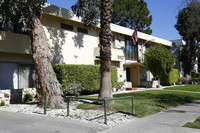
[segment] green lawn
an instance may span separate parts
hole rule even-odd
[[[200,92],[200,85],[187,85],[185,86],[178,86],[166,88],[164,89],[168,90],[175,90],[188,91]]]
[[[200,99],[200,94],[195,93],[191,93],[172,91],[153,90],[151,91],[144,91],[131,93],[127,93],[114,95],[114,97],[118,97],[134,95],[134,100],[135,116],[138,117],[142,117],[159,112],[167,109],[168,108],[174,107],[183,104],[188,103],[194,100]],[[129,114],[131,113],[131,99],[122,99],[120,100],[115,100],[115,104],[109,107],[110,109],[122,112]],[[77,107],[80,109],[103,109],[102,106],[103,105],[98,105],[94,103],[95,104],[81,104]]]
[[[184,125],[184,127],[195,128],[196,128],[200,129],[200,117],[199,117],[193,122],[189,122]]]

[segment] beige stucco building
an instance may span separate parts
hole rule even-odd
[[[98,26],[93,29],[89,29],[81,22],[80,18],[75,17],[71,12],[65,9],[50,5],[46,5],[46,6],[43,10],[42,22],[48,39],[51,57],[52,57],[52,64],[60,63],[71,64],[90,64],[94,65],[99,64],[99,58],[97,58],[99,55],[99,37],[100,27]],[[118,82],[126,82],[130,86],[145,86],[147,81],[151,81],[152,76],[148,70],[147,72],[145,65],[143,64],[144,60],[143,54],[148,47],[152,45],[158,45],[160,44],[169,48],[172,46],[172,42],[153,36],[138,32],[139,44],[134,46],[130,38],[134,31],[130,29],[113,24],[111,24],[111,29],[113,35],[111,39],[112,65],[117,66],[118,72]],[[30,40],[28,35],[19,34],[10,32],[0,31],[0,89],[9,89],[28,88],[37,87],[37,77],[34,70],[33,65],[31,51]]]

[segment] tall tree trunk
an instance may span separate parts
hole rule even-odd
[[[38,17],[34,16],[32,19],[31,27],[33,28],[32,32],[30,33],[32,49],[33,54],[33,58],[34,64],[38,74],[39,82],[41,90],[41,93],[42,97],[40,101],[42,106],[43,104],[44,106],[44,100],[45,92],[47,89],[48,95],[48,107],[53,108],[64,107],[64,100],[62,96],[62,92],[60,88],[60,85],[57,79],[54,71],[50,61],[49,51],[48,47],[47,38],[44,30],[40,20]]]
[[[111,19],[111,8],[110,10],[111,4],[111,0],[101,0],[101,23],[100,21],[101,26],[100,39],[101,48],[100,49],[101,69],[101,81],[100,86],[99,99],[110,98],[112,98],[112,91],[111,74],[111,69],[110,71],[111,63],[111,56],[110,39],[112,34],[111,31],[110,27]],[[110,102],[110,104],[112,103],[114,102]]]

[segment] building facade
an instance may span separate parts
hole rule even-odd
[[[43,10],[44,12],[41,20],[44,26],[45,32],[48,39],[49,46],[52,64],[60,63],[71,64],[86,64],[95,65],[100,64],[99,58],[99,37],[100,27],[98,26],[93,29],[89,29],[82,23],[80,19],[73,15],[73,13],[65,9],[50,5],[46,5]],[[112,65],[116,66],[118,71],[118,82],[125,82],[129,87],[134,86],[145,86],[147,81],[151,81],[152,77],[151,73],[147,70],[144,64],[144,57],[143,55],[146,49],[151,46],[163,45],[169,48],[172,46],[172,42],[153,36],[140,32],[138,34],[139,41],[138,45],[133,45],[131,37],[134,31],[130,29],[113,24],[111,24],[112,37],[110,41],[111,41],[111,61]],[[28,35],[18,34],[10,32],[0,31],[0,89],[34,88],[38,86],[37,81],[37,75],[34,69],[31,50],[30,39]]]
[[[172,40],[172,43],[171,52],[176,55],[176,64],[174,65],[174,69],[178,69],[179,71],[179,77],[184,77],[184,71],[182,67],[182,62],[180,61],[179,60],[180,53],[184,45],[186,45],[186,42],[184,40],[180,39],[176,40]],[[199,72],[198,58],[197,60],[196,58],[196,62],[197,62],[194,66],[194,70],[192,71],[196,72]]]

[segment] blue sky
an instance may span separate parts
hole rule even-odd
[[[181,37],[178,32],[174,27],[177,21],[176,17],[178,14],[179,7],[181,6],[181,1],[183,0],[144,0],[147,2],[150,13],[151,14],[153,18],[152,25],[150,26],[153,31],[152,35],[155,36],[165,39],[170,40],[181,39]],[[63,8],[70,9],[71,5],[72,5],[77,1],[75,0],[48,0],[48,3],[56,5]]]

